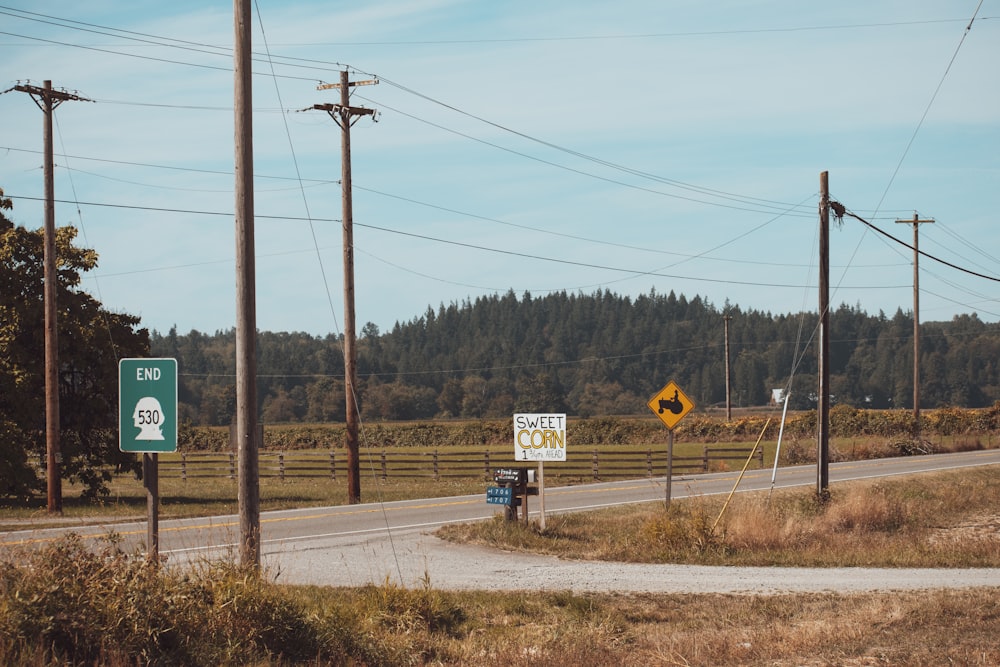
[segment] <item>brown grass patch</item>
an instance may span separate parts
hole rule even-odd
[[[715,496],[674,500],[668,509],[653,503],[548,518],[546,531],[497,518],[488,522],[443,527],[438,533],[447,539],[474,542],[503,549],[526,550],[578,559],[594,559],[632,562],[745,565],[907,567],[996,567],[1000,562],[1000,527],[995,508],[1000,506],[1000,467],[921,475],[887,481],[847,483],[835,486],[828,501],[821,502],[813,491],[797,490],[737,495],[723,514],[723,500]]]

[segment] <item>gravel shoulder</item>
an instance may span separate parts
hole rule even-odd
[[[775,594],[802,592],[859,592],[1000,587],[1000,568],[968,569],[920,568],[916,569],[731,567],[638,564],[590,561],[569,561],[546,555],[506,552],[479,546],[448,543],[432,535],[430,531],[395,534],[391,542],[383,536],[371,536],[341,549],[333,560],[326,549],[299,550],[294,558],[269,559],[266,548],[263,563],[279,583],[345,586],[392,583],[410,587],[429,586],[442,590],[567,590],[577,592]]]

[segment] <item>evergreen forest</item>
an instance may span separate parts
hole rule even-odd
[[[599,290],[592,294],[555,293],[540,297],[510,292],[445,305],[383,333],[371,322],[361,329],[357,344],[359,401],[364,419],[495,418],[518,412],[563,412],[582,417],[647,413],[646,401],[671,379],[702,409],[726,405],[727,355],[732,408],[764,406],[773,400],[775,390],[789,391],[789,406],[796,410],[816,407],[818,317],[816,313],[774,315],[727,304],[721,309],[698,297],[652,292],[633,298]],[[872,315],[843,305],[830,315],[831,402],[861,408],[913,408],[913,321],[910,312]],[[319,337],[302,333],[259,332],[258,337],[258,410],[263,423],[344,421],[345,404],[342,336]],[[947,322],[922,322],[920,329],[920,408],[989,406],[1000,400],[1000,324],[984,322],[974,315],[960,315]],[[179,334],[174,327],[166,335],[151,333],[150,354],[178,359],[180,420],[197,425],[229,425],[235,413],[235,331]]]

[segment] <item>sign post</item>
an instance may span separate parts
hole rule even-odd
[[[669,507],[672,495],[672,468],[674,433],[674,429],[681,419],[694,408],[694,403],[680,389],[674,382],[670,380],[659,392],[649,399],[647,405],[668,429],[668,441],[666,487],[666,506]]]
[[[519,413],[514,415],[514,440],[515,460],[520,461],[538,461],[539,504],[540,510],[540,529],[544,531],[546,527],[544,491],[544,461],[566,461],[566,413],[545,414],[541,413]]]
[[[143,455],[143,479],[147,494],[147,555],[151,561],[158,562],[158,506],[159,502],[158,479],[158,452],[175,452],[177,448],[177,361],[172,358],[128,358],[119,361],[119,445],[121,451],[139,453]]]

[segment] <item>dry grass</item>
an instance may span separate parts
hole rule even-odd
[[[739,495],[722,515],[722,498],[700,497],[674,501],[668,509],[648,504],[548,517],[545,530],[498,518],[482,523],[446,526],[438,532],[447,539],[469,541],[504,549],[528,550],[571,558],[636,562],[739,565],[911,567],[997,567],[1000,561],[1000,467],[989,467],[953,472],[915,476],[889,481],[863,482],[835,485],[828,502],[819,502],[814,491],[799,490]]]
[[[68,613],[89,610],[102,593],[114,590],[132,606],[115,606],[110,614],[91,612],[91,618],[74,626],[75,636],[53,634],[53,612],[35,614],[31,621],[10,622],[10,591],[6,588],[0,612],[0,649],[9,665],[205,665],[228,664],[281,665],[510,665],[514,667],[600,665],[1000,665],[1000,604],[996,589],[853,595],[819,594],[769,596],[576,594],[568,592],[441,592],[430,587],[403,589],[389,584],[348,589],[275,586],[227,569],[182,582],[125,567],[137,584],[110,583],[123,566],[98,569],[105,579],[83,578],[97,592],[88,599],[81,585],[43,596],[33,587],[31,601],[44,597]],[[25,631],[33,624],[47,630],[41,643]],[[54,583],[51,574],[38,582]]]
[[[186,572],[150,568],[139,555],[122,554],[112,542],[96,552],[73,538],[38,549],[6,554],[0,564],[0,651],[5,665],[43,667],[58,665],[477,665],[546,666],[607,665],[1000,665],[1000,588],[894,593],[772,595],[636,595],[509,591],[447,592],[434,589],[432,581],[412,590],[388,584],[355,588],[288,587],[221,563]],[[670,511],[644,506],[554,517],[545,533],[518,523],[494,521],[446,530],[453,538],[475,539],[509,549],[530,549],[582,558],[735,564],[998,566],[1000,469],[984,469],[837,486],[826,504],[807,491],[739,497],[717,524],[720,501],[703,497],[673,502]]]

